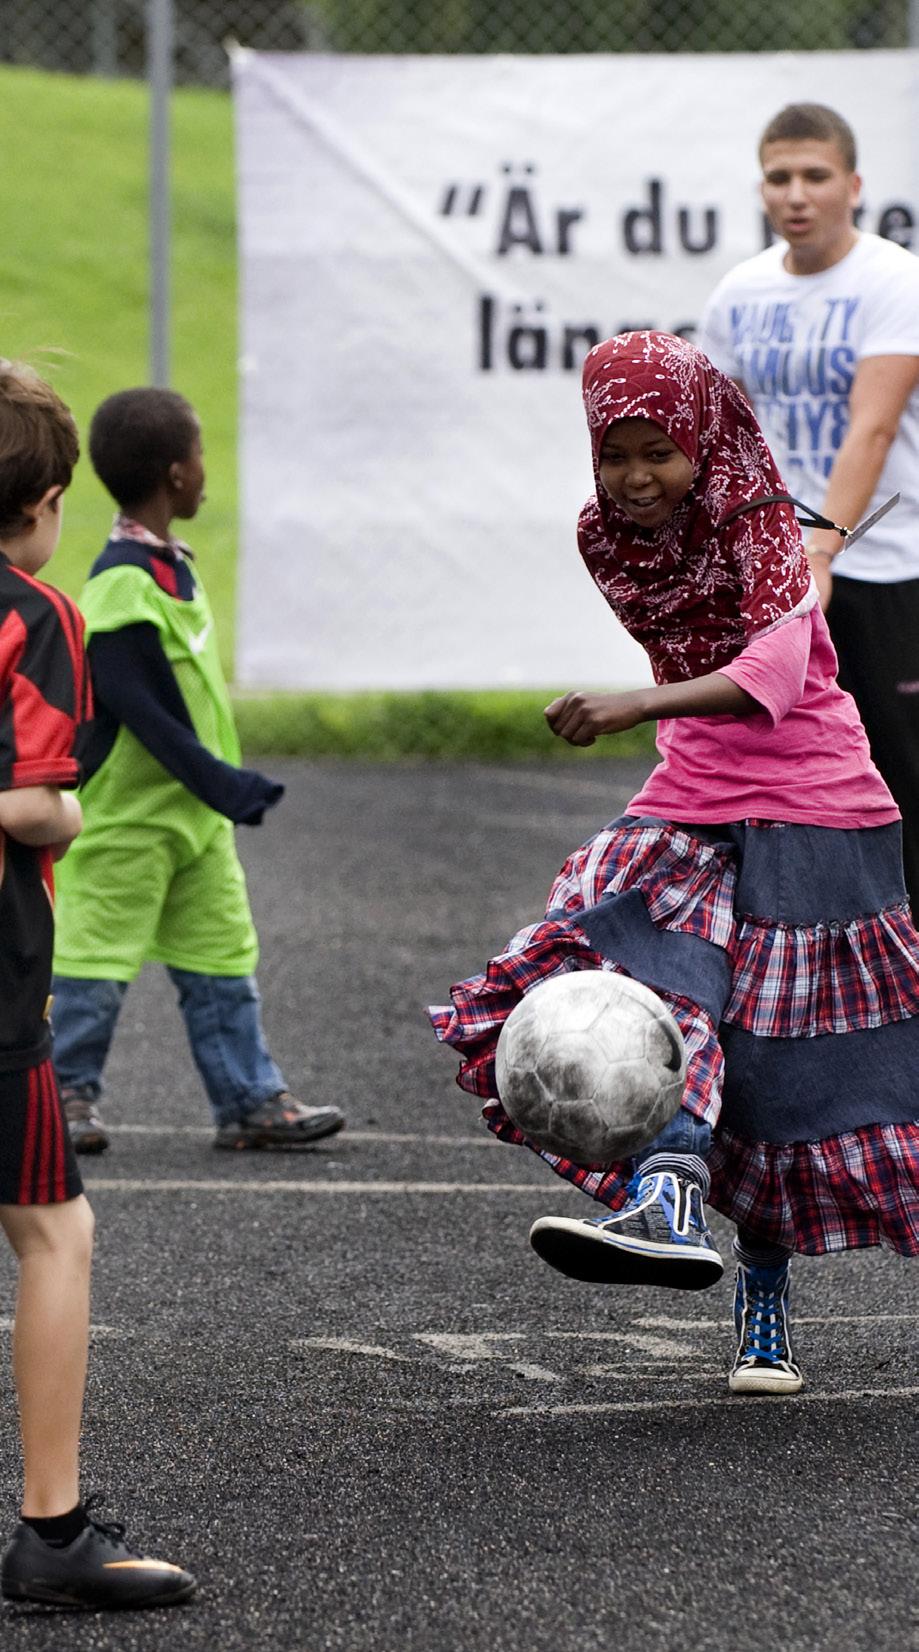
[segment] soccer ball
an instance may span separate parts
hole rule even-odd
[[[648,987],[622,974],[601,970],[578,970],[556,975],[527,992],[503,1025],[496,1051],[497,1088],[507,1116],[538,1146],[582,1166],[603,1166],[632,1156],[652,1141],[679,1109],[685,1084],[686,1056],[680,1028],[661,999]]]

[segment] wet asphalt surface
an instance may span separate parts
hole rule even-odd
[[[880,1250],[799,1262],[797,1269],[798,1350],[809,1384],[799,1400],[730,1398],[729,1281],[699,1295],[578,1285],[543,1267],[525,1241],[535,1216],[590,1207],[527,1151],[494,1144],[453,1080],[456,1058],[436,1044],[423,1013],[537,911],[567,850],[621,810],[642,775],[640,765],[372,768],[271,762],[289,794],[265,827],[239,836],[264,953],[259,973],[270,1044],[298,1094],[343,1105],[350,1129],[305,1155],[214,1153],[205,1104],[163,972],[148,970],[128,996],[108,1074],[107,1119],[119,1129],[105,1158],[82,1160],[98,1222],[92,1366],[85,1425],[85,1480],[144,1547],[193,1568],[201,1588],[192,1606],[148,1614],[76,1615],[3,1609],[3,1645],[18,1652],[333,1649],[349,1652],[657,1652],[687,1646],[721,1652],[914,1652],[919,1645],[916,1566],[917,1272]],[[19,1471],[5,1364],[0,1464],[12,1521]],[[4,1314],[11,1311],[14,1269],[3,1259]]]

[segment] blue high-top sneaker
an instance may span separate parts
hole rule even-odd
[[[772,1266],[753,1265],[739,1255],[734,1304],[734,1321],[738,1342],[734,1364],[729,1377],[729,1388],[733,1393],[768,1394],[795,1394],[804,1387],[804,1378],[792,1355],[788,1311],[790,1259],[787,1254]]]
[[[586,1218],[544,1217],[537,1220],[530,1231],[530,1243],[545,1262],[570,1277],[591,1282],[654,1285],[698,1291],[716,1283],[725,1269],[705,1220],[704,1201],[709,1189],[709,1176],[704,1160],[695,1156],[659,1153],[645,1160],[628,1186],[628,1203],[619,1211]]]

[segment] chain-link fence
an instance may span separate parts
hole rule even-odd
[[[915,34],[915,0],[771,0],[768,8],[758,0],[438,0],[297,0],[175,0],[175,70],[180,83],[227,85],[228,71],[224,44],[229,38],[258,49],[378,53],[535,53],[825,50],[906,46]],[[146,0],[0,0],[0,61],[74,73],[139,76],[145,72]]]

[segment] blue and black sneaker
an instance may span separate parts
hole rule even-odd
[[[788,1311],[790,1265],[787,1259],[774,1267],[755,1267],[739,1261],[734,1302],[734,1320],[738,1343],[736,1357],[729,1378],[729,1389],[735,1393],[791,1394],[799,1392],[804,1386],[803,1376],[793,1357],[790,1337]]]
[[[591,1282],[664,1286],[677,1289],[700,1290],[717,1283],[725,1269],[705,1220],[704,1199],[708,1189],[708,1173],[702,1159],[660,1154],[646,1160],[628,1186],[628,1202],[620,1211],[589,1218],[545,1217],[536,1221],[530,1232],[530,1243],[543,1260],[569,1277]]]

